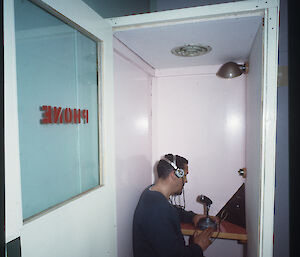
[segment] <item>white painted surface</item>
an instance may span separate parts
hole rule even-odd
[[[232,240],[216,239],[209,247],[204,253],[204,257],[246,257],[244,253],[245,251],[243,245],[239,244],[238,244],[236,240]]]
[[[152,152],[151,145],[151,77],[147,72],[151,72],[149,67],[145,64],[136,56],[126,48],[116,41],[114,42],[115,50],[114,58],[115,98],[116,156],[116,184],[117,206],[117,223],[118,257],[129,257],[133,255],[132,250],[132,224],[134,211],[139,199],[141,193],[145,187],[151,184],[152,172],[151,156]]]
[[[114,48],[114,52],[116,53],[125,60],[126,60],[136,67],[137,69],[141,70],[148,75],[152,77],[156,75],[155,74],[156,70],[154,69],[142,60],[137,54],[133,52],[126,46],[120,41],[116,38],[114,36],[114,42],[113,40]]]
[[[219,66],[210,66],[210,74],[198,75],[188,75],[180,74],[179,70],[173,69],[177,76],[158,77],[153,88],[153,160],[158,160],[163,154],[172,153],[186,157],[189,161],[189,169],[188,182],[185,187],[186,203],[186,209],[199,213],[203,213],[203,205],[196,202],[197,195],[204,194],[213,200],[210,214],[215,215],[223,207],[244,181],[236,172],[245,166],[245,77],[243,76],[230,80],[219,79],[215,74]],[[206,253],[206,257],[213,256],[217,253],[224,254],[222,247],[218,247],[219,243],[215,243],[210,253]],[[236,256],[242,256],[242,245],[234,245],[229,243],[228,246]]]
[[[262,28],[257,32],[257,36],[253,46],[249,60],[249,72],[247,78],[247,101],[246,99],[247,107],[247,119],[246,124],[247,128],[246,137],[246,159],[247,177],[245,185],[246,215],[246,225],[248,236],[248,256],[251,257],[258,256],[258,251],[260,238],[259,231],[260,222],[259,218],[260,212],[260,207],[261,191],[260,187],[261,183],[261,169],[262,171],[261,162],[262,161],[261,154],[262,154],[261,149],[262,136],[261,132],[262,118],[262,68]]]
[[[10,118],[5,121],[9,133],[5,135],[7,156],[6,163],[6,171],[7,175],[6,188],[8,193],[5,201],[9,203],[6,216],[9,217],[6,227],[9,239],[21,235],[22,257],[68,256],[76,257],[117,256],[116,229],[115,170],[114,139],[114,127],[113,68],[112,33],[111,26],[81,1],[67,1],[49,0],[41,3],[49,6],[88,31],[103,41],[104,50],[102,60],[104,64],[102,71],[103,77],[101,81],[103,90],[102,95],[98,95],[102,105],[99,111],[102,115],[102,140],[103,154],[102,158],[103,164],[103,186],[79,197],[57,208],[44,213],[22,226],[21,212],[18,147],[18,136],[16,94],[15,56],[13,32],[13,1],[6,1],[5,14],[11,15],[6,18],[6,33],[11,30],[11,34],[5,34],[6,38],[5,45],[10,47],[6,53],[6,76],[5,87],[6,91],[5,100],[10,104],[5,106],[7,111],[6,116]],[[14,155],[9,155],[14,150]]]
[[[276,147],[276,127],[277,105],[277,81],[278,59],[278,35],[279,27],[278,23],[279,11],[279,6],[265,10],[265,19],[267,23],[265,22],[263,55],[264,59],[264,73],[263,77],[264,81],[263,92],[263,109],[262,132],[262,177],[261,186],[262,190],[261,209],[261,216],[262,218],[260,230],[262,237],[259,256],[273,256],[273,247],[274,231],[274,205],[275,183],[275,169]]]
[[[174,68],[205,65],[216,65],[230,61],[246,60],[249,55],[250,50],[259,25],[262,21],[262,16],[226,18],[220,20],[214,20],[188,23],[156,27],[142,28],[116,32],[115,36],[133,51],[139,55],[144,60],[156,69]],[[193,57],[187,57],[175,56],[170,51],[175,47],[182,46],[188,44],[201,44],[205,46],[209,46],[213,49],[205,55]]]
[[[223,65],[221,64],[217,64],[219,65],[210,65],[200,66],[182,67],[178,68],[174,69],[175,68],[161,69],[155,69],[155,76],[158,77],[168,77],[175,76],[200,75],[204,76],[205,75],[216,75],[217,70]],[[239,60],[239,62],[243,62],[246,60]]]
[[[105,190],[105,185],[104,187],[94,191],[51,212],[39,218],[24,225],[22,229],[21,238],[22,257],[61,256],[71,257],[76,256],[80,257],[84,256],[88,257],[107,256],[117,256],[115,224],[114,216],[115,214],[112,210],[115,206],[109,190]]]
[[[22,213],[21,190],[19,147],[17,105],[16,63],[15,36],[14,13],[14,1],[6,0],[4,2],[4,67],[5,65],[4,74],[4,91],[5,93],[4,98],[5,138],[5,219],[6,243],[20,236],[20,230],[22,226]]]

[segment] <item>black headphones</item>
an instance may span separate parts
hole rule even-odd
[[[172,166],[175,170],[174,172],[177,177],[179,178],[183,178],[185,174],[184,170],[183,169],[179,169],[176,164],[176,157],[177,156],[173,155],[173,162],[168,159],[164,157],[161,159],[165,161]]]

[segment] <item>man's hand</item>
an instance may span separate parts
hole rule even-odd
[[[196,230],[193,236],[193,242],[201,247],[202,251],[204,251],[208,248],[211,243],[210,238],[213,232],[213,228],[210,227],[203,231]]]
[[[206,217],[206,215],[202,214],[198,214],[194,216],[193,219],[193,223],[196,228],[197,226],[197,225],[200,219]],[[218,223],[219,222],[219,218],[215,216],[209,216],[211,219]]]

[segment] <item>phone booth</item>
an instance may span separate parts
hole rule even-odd
[[[212,246],[204,253],[208,256],[222,255],[231,256],[232,252],[226,252],[227,246],[237,255],[244,256],[246,250],[249,256],[272,256],[273,238],[274,165],[277,75],[278,2],[243,1],[239,2],[182,9],[108,19],[113,27],[115,59],[115,82],[116,98],[115,105],[118,113],[125,108],[136,120],[142,111],[135,111],[134,108],[151,105],[148,123],[151,136],[152,168],[163,154],[172,153],[184,156],[189,160],[189,172],[186,188],[187,209],[203,213],[202,206],[196,201],[197,195],[203,193],[211,197],[214,202],[211,207],[210,215],[216,215],[237,190],[245,182],[245,205],[247,238],[247,250],[238,249],[227,241],[219,244],[219,249],[211,250]],[[231,61],[244,65],[243,75],[232,79],[218,76],[222,65]],[[117,175],[117,199],[124,202],[126,197],[120,193],[126,188],[127,180],[121,179]],[[127,124],[125,118],[120,116],[116,121],[116,135],[124,135],[118,128],[123,124]],[[119,224],[125,224],[124,208],[116,214]],[[127,211],[128,215],[133,212],[129,208],[134,208],[136,200],[132,202],[128,197],[127,202],[131,202]],[[117,148],[120,156],[128,155],[128,149]],[[141,75],[132,78],[133,70],[145,73],[143,79]],[[146,178],[138,174],[134,181],[142,181]],[[118,143],[129,141],[120,136]],[[135,79],[140,81],[134,90]],[[124,250],[126,244],[118,242]],[[139,94],[144,89],[144,98]],[[241,170],[248,174],[237,174]],[[136,102],[136,107],[132,106],[132,101]],[[200,54],[195,53],[198,46]]]
[[[247,238],[246,246],[238,245],[236,241],[220,239],[213,250],[207,250],[206,256],[212,256],[228,249],[241,257],[272,256],[273,242],[276,126],[278,27],[279,2],[275,0],[268,1],[250,0],[104,19],[97,14],[81,1],[35,0],[30,3],[39,8],[30,15],[42,20],[45,14],[39,14],[40,10],[49,13],[78,32],[70,32],[69,27],[59,26],[49,18],[49,25],[30,23],[30,30],[21,21],[18,28],[14,23],[16,15],[22,15],[12,0],[4,0],[5,86],[6,216],[6,230],[7,242],[20,237],[22,256],[38,257],[43,256],[110,256],[127,257],[132,255],[131,228],[132,216],[140,194],[144,188],[155,180],[155,172],[153,168],[162,155],[172,153],[186,157],[189,161],[189,173],[185,191],[187,209],[203,214],[203,206],[196,201],[197,196],[203,194],[211,199],[210,215],[216,215],[244,182],[245,186],[245,206]],[[23,201],[29,195],[36,196],[35,188],[41,191],[54,181],[61,188],[52,203],[35,211],[28,207],[34,200]],[[43,155],[45,148],[63,152],[53,161],[37,163],[43,168],[37,168],[39,173],[49,168],[55,176],[45,175],[38,181],[24,176],[24,162],[36,163],[36,159],[51,160],[51,153]],[[33,142],[40,146],[35,159],[25,158],[27,149],[32,150],[29,143],[24,144],[23,124],[29,124],[28,131],[36,136],[49,129],[52,136],[44,137],[45,143]],[[65,156],[59,162],[61,167],[68,159],[71,165],[63,169],[71,170],[73,159],[80,167],[78,175],[80,190],[70,189],[75,175],[70,175],[69,180],[59,182],[60,175],[54,163],[61,156]],[[62,47],[59,57],[70,55],[74,64],[70,69],[52,54],[51,47],[66,42],[68,33],[72,34],[72,49]],[[36,102],[36,114],[32,113],[25,120],[22,113],[31,103],[30,97],[45,99],[43,103]],[[223,64],[233,62],[241,73],[235,77],[220,70]],[[47,111],[50,105],[52,112],[61,106],[64,119],[59,126],[59,116],[41,116],[41,110]],[[29,53],[27,49],[33,50],[27,62],[20,64],[17,57]],[[44,63],[33,63],[37,52],[46,58]],[[54,185],[40,201],[52,199]],[[43,95],[40,87],[27,88],[35,81],[44,85]],[[90,53],[83,51],[89,43],[81,34],[92,40]],[[71,112],[69,99],[72,95],[76,111]],[[24,186],[35,181],[28,193],[24,193]],[[53,69],[51,76],[45,75],[50,62]],[[75,76],[71,79],[63,79],[66,74],[71,74],[75,69]],[[91,163],[95,164],[96,173],[89,173]],[[30,127],[31,118],[38,121],[35,128]],[[89,132],[83,130],[93,124],[98,125]],[[55,135],[60,135],[61,140],[53,145]],[[83,118],[78,113],[78,109],[86,111]],[[48,121],[49,125],[39,123],[39,119]],[[238,175],[240,170],[245,170],[247,174]],[[66,124],[72,112],[75,116]],[[72,151],[72,155],[64,155],[66,151]],[[29,208],[28,214],[24,214],[24,208]],[[29,76],[31,70],[39,71]],[[75,142],[69,134],[74,133]],[[19,79],[20,74],[24,74],[24,79]],[[95,84],[94,91],[88,91]],[[22,48],[26,43],[29,48]]]

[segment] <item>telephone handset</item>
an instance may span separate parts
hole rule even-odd
[[[204,230],[208,228],[208,227],[212,227],[213,229],[217,229],[217,223],[209,217],[209,210],[212,203],[212,200],[206,196],[204,195],[199,195],[197,198],[197,202],[198,202],[204,205],[205,213],[206,217],[200,219],[197,225],[201,230]]]

